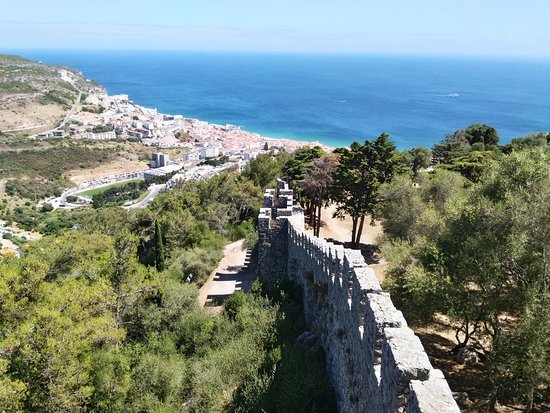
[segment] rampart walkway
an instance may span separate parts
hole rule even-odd
[[[207,281],[201,288],[199,294],[199,301],[202,306],[212,306],[214,312],[220,311],[225,300],[235,291],[249,291],[255,278],[255,274],[250,270],[249,265],[250,252],[242,249],[243,245],[243,239],[227,245],[224,251],[224,256],[217,268],[212,273]]]

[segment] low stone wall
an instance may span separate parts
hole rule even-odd
[[[263,208],[259,218],[260,247],[259,274],[269,287],[279,278],[287,276],[295,280],[303,287],[305,316],[309,326],[326,352],[327,366],[338,400],[338,409],[340,413],[377,412],[404,412],[443,413],[460,412],[441,371],[433,369],[420,341],[408,326],[401,312],[395,308],[388,293],[383,292],[372,270],[366,263],[360,252],[324,241],[303,230],[303,214],[300,209],[292,205],[292,198],[287,187],[279,183],[277,192],[284,190],[284,211],[277,211],[277,193],[273,193],[270,208]]]

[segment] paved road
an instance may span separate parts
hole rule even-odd
[[[59,129],[63,128],[73,114],[75,110],[80,103],[82,92],[80,89],[77,89],[79,93],[77,98],[74,104],[67,115],[66,116],[63,121],[57,129]]]
[[[199,301],[202,306],[208,305],[212,307],[213,312],[218,312],[222,310],[223,302],[234,292],[240,290],[245,291],[249,291],[256,277],[249,267],[250,251],[244,250],[242,248],[244,240],[240,240],[227,245],[224,251],[224,256],[217,268],[213,271],[208,280],[201,288],[199,292]]]
[[[146,197],[137,203],[128,206],[128,208],[143,208],[150,204],[153,200],[162,190],[166,188],[166,184],[159,184],[155,185],[151,185],[149,188],[149,192]]]

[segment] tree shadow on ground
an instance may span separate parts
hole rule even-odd
[[[429,357],[430,361],[434,368],[439,369],[444,372],[446,378],[452,391],[458,393],[467,393],[467,400],[458,400],[462,412],[477,412],[486,410],[486,399],[491,389],[491,385],[488,378],[487,364],[479,362],[471,365],[460,364],[455,360],[451,350],[458,344],[453,340],[445,337],[444,332],[448,332],[450,326],[442,322],[434,321],[426,325],[412,326],[416,334],[420,339]]]

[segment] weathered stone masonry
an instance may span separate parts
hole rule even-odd
[[[287,276],[295,280],[303,287],[305,316],[309,326],[326,352],[327,366],[338,400],[338,409],[340,413],[377,412],[444,413],[459,412],[449,387],[441,371],[433,369],[420,341],[408,326],[401,312],[395,308],[388,293],[383,292],[372,270],[365,262],[360,252],[327,242],[304,231],[303,209],[293,203],[293,193],[284,181],[278,181],[277,190],[267,190],[259,217],[259,274],[269,288],[279,278]]]

